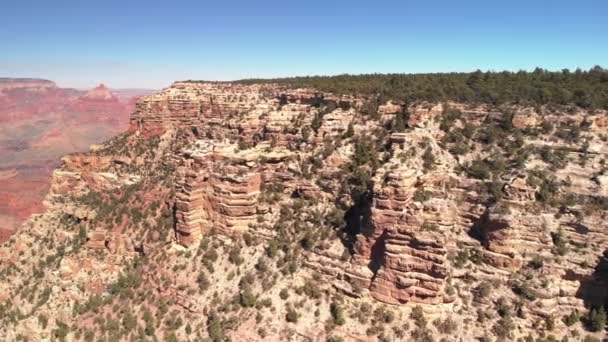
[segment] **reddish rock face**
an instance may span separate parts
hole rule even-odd
[[[198,162],[193,171],[187,174],[181,187],[181,192],[176,204],[177,214],[177,240],[184,245],[189,245],[200,240],[202,234],[213,229],[220,233],[230,236],[239,235],[246,231],[249,223],[254,222],[259,195],[261,188],[261,172],[255,169],[251,169],[245,166],[239,167],[228,167],[224,169],[214,169],[213,161],[203,160]]]
[[[372,296],[378,300],[391,304],[402,304],[410,302],[437,304],[452,301],[444,292],[444,283],[449,274],[447,264],[447,251],[445,237],[441,227],[452,225],[457,216],[444,215],[448,213],[458,214],[454,203],[447,201],[436,201],[422,204],[414,201],[413,197],[418,183],[426,184],[427,190],[440,189],[444,176],[435,175],[422,178],[413,169],[401,168],[389,172],[384,183],[378,184],[371,206],[371,215],[369,223],[358,238],[353,259],[353,267],[349,272],[356,285],[364,288],[368,287]],[[437,212],[442,212],[444,217],[437,216]]]
[[[100,85],[93,89],[89,91],[85,94],[79,98],[80,100],[101,101],[117,101],[118,99],[104,84],[100,84]]]
[[[49,188],[52,170],[60,165],[59,158],[68,153],[87,150],[91,144],[98,143],[115,135],[127,128],[129,115],[134,107],[134,97],[130,96],[119,100],[106,86],[102,85],[88,92],[59,88],[52,81],[23,79],[0,79],[0,176],[3,186],[0,190],[0,218],[1,242],[18,227],[23,220],[42,209],[42,200]]]
[[[514,127],[518,128],[535,127],[539,125],[540,123],[540,119],[536,114],[528,112],[524,112],[520,113],[517,113],[513,116],[512,123]]]

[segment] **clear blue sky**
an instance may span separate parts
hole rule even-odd
[[[90,87],[102,81],[112,87],[138,87],[159,88],[181,79],[226,80],[253,77],[271,77],[295,75],[384,72],[420,72],[533,69],[537,65],[552,70],[566,68],[589,68],[597,64],[608,67],[608,0],[549,1],[533,0],[518,0],[334,1],[190,1],[84,0],[72,1],[50,0],[5,0],[0,8],[0,76],[41,77],[57,81],[61,86]]]

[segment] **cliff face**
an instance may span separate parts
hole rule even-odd
[[[276,85],[179,82],[157,94],[142,98],[131,116],[129,131],[86,153],[63,158],[63,166],[54,172],[46,213],[31,220],[23,231],[2,249],[2,273],[19,281],[3,284],[2,293],[16,294],[30,272],[52,292],[40,307],[21,299],[9,306],[60,317],[53,324],[70,322],[76,331],[87,332],[95,315],[79,306],[72,314],[73,302],[85,303],[115,320],[125,320],[110,310],[111,305],[134,306],[129,313],[146,329],[171,309],[171,329],[139,333],[148,336],[172,333],[184,339],[196,327],[198,335],[215,337],[219,330],[237,340],[303,338],[318,339],[333,335],[365,340],[381,333],[379,326],[390,327],[380,334],[388,338],[420,338],[421,334],[457,336],[470,340],[492,334],[505,339],[538,334],[538,326],[550,319],[559,328],[558,338],[570,334],[560,316],[602,302],[606,294],[601,262],[608,243],[605,216],[608,203],[605,112],[538,110],[514,106],[497,108],[486,105],[377,103],[363,96],[338,96],[309,89],[288,89]],[[397,315],[405,321],[416,304],[439,322],[430,327],[416,319],[419,327],[409,332],[390,318],[367,320],[370,302],[376,310],[374,317]],[[55,257],[62,280],[30,263],[16,274],[8,270],[20,260],[38,260],[58,247],[64,245],[64,254]],[[39,335],[48,330],[26,317],[10,333],[27,333],[24,327],[35,324]],[[44,238],[45,244],[37,257],[25,247]],[[340,322],[337,308],[348,308],[349,323]],[[96,294],[106,295],[104,304],[94,304]],[[190,330],[172,320],[187,320]],[[452,320],[449,334],[441,323]],[[132,333],[119,331],[118,340]],[[500,306],[498,316],[490,311]]]

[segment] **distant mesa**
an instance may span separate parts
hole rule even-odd
[[[21,89],[39,89],[56,88],[55,82],[48,80],[44,79],[30,78],[0,78],[0,90]]]

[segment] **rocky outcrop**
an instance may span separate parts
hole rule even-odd
[[[219,83],[215,84],[178,82],[156,94],[144,97],[142,101],[138,102],[135,111],[131,117],[131,128],[136,129],[144,133],[158,132],[173,127],[187,127],[198,126],[202,124],[208,125],[217,124],[223,119],[240,111],[254,109],[253,105],[262,97],[263,87],[252,87],[251,89],[236,85],[225,83]]]
[[[214,230],[229,236],[242,233],[247,229],[249,223],[253,222],[261,186],[261,173],[256,168],[245,165],[230,165],[230,149],[235,149],[235,145],[219,146],[209,142],[204,148],[188,155],[190,159],[186,159],[186,173],[181,183],[178,187],[179,191],[176,204],[176,213],[177,223],[176,227],[177,239],[180,243],[188,245],[200,240],[202,234]],[[219,160],[226,162],[216,164]]]
[[[118,98],[112,94],[108,87],[107,88],[104,84],[100,84],[100,85],[93,89],[88,91],[78,99],[86,101],[118,101]]]
[[[410,162],[403,164],[397,161],[386,166],[387,171],[375,186],[370,211],[369,221],[356,242],[352,268],[347,272],[357,287],[369,288],[371,295],[378,300],[392,304],[402,304],[412,302],[438,304],[454,300],[444,292],[445,282],[450,273],[447,263],[448,244],[443,231],[454,226],[458,218],[458,210],[453,200],[445,197],[445,191],[453,176],[445,173],[449,156],[439,153],[436,162],[437,173],[424,174],[420,166]],[[398,134],[390,138],[398,144],[394,153],[398,155],[402,151],[401,146],[412,146],[424,140],[423,136],[405,136]],[[433,194],[434,199],[420,198],[422,192]]]
[[[203,234],[212,231],[229,236],[242,235],[255,220],[260,207],[260,195],[264,185],[278,181],[282,182],[285,187],[287,179],[293,178],[281,171],[285,161],[293,154],[287,150],[278,150],[266,151],[269,146],[261,144],[252,149],[240,150],[237,144],[220,143],[209,140],[199,140],[189,149],[183,151],[183,176],[177,187],[176,216],[177,220],[176,229],[178,243],[189,245],[200,240]]]

